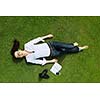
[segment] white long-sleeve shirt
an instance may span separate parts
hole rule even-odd
[[[30,41],[24,45],[24,49],[29,52],[33,52],[29,54],[26,56],[26,61],[30,63],[37,64],[45,65],[46,63],[46,59],[43,57],[48,57],[50,54],[50,49],[47,43],[36,44],[39,42],[44,40],[40,37],[37,38]],[[43,60],[37,59],[39,58],[43,58]]]

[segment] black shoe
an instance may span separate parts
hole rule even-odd
[[[50,76],[46,74],[42,77],[45,79],[48,79],[49,77]]]
[[[49,75],[48,74],[44,74],[40,73],[39,75],[39,79],[40,78],[48,79],[49,77]]]
[[[48,69],[46,69],[41,72],[43,73],[39,73],[39,78],[41,78],[48,79],[49,77],[49,75],[47,75]]]
[[[49,69],[44,69],[42,72],[42,74],[47,74],[48,70]]]

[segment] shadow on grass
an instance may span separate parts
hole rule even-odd
[[[58,57],[57,58],[59,63],[62,63],[66,56],[67,55],[62,55]]]
[[[73,56],[79,53],[71,53],[69,54],[64,54],[58,57],[57,58],[60,64],[61,63],[62,63],[66,56],[70,56],[73,55]],[[78,52],[81,53],[83,51]]]

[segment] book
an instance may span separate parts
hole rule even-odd
[[[50,70],[53,74],[58,75],[59,75],[60,70],[62,69],[62,66],[56,62],[55,64],[54,62],[54,64]]]

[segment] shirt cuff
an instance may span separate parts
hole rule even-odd
[[[40,37],[37,38],[41,41],[44,42],[46,41],[44,40]]]
[[[45,65],[46,64],[46,60],[47,59],[43,58],[43,62],[42,65]]]

